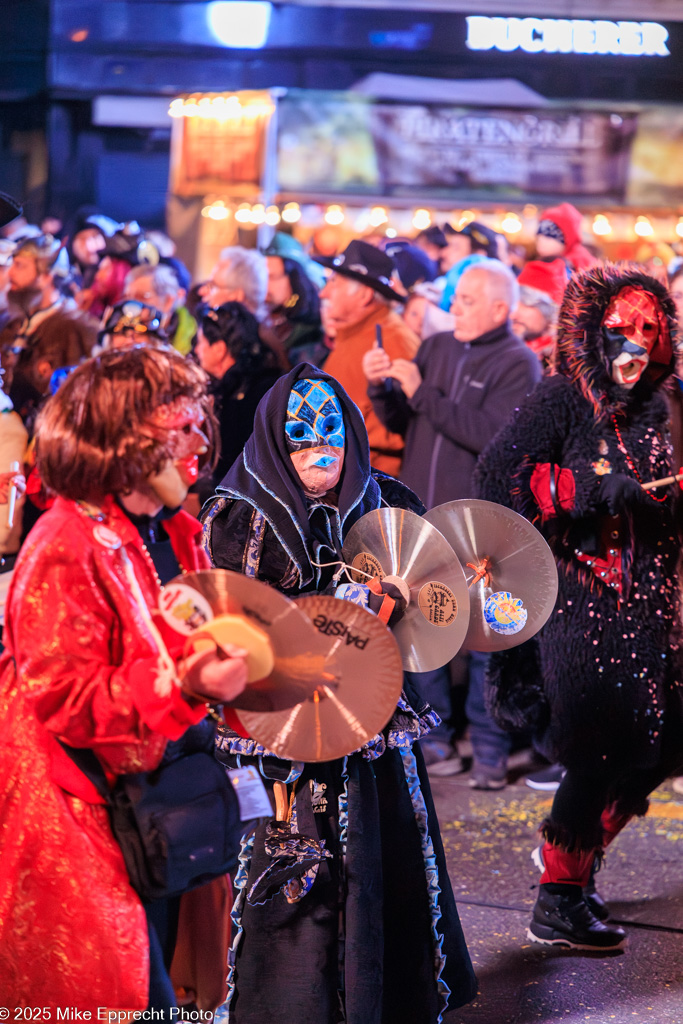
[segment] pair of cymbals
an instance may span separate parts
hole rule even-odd
[[[451,547],[438,530],[423,518],[409,511],[397,508],[382,508],[368,513],[359,519],[350,530],[344,542],[343,553],[345,560],[356,571],[352,574],[357,582],[367,582],[368,575],[405,584],[403,590],[408,602],[404,615],[393,630],[402,655],[404,669],[415,672],[423,672],[438,668],[450,661],[461,647],[468,628],[470,599],[465,575]]]
[[[530,522],[512,510],[493,502],[475,499],[465,499],[445,503],[427,512],[424,518],[444,536],[465,570],[470,598],[470,618],[464,645],[466,649],[486,652],[505,650],[523,643],[538,632],[552,613],[558,593],[558,576],[554,557],[544,538]]]
[[[344,559],[352,566],[358,583],[372,576],[404,584],[410,599],[404,617],[393,630],[402,653],[404,668],[417,672],[431,671],[447,663],[462,648],[481,651],[503,650],[518,645],[533,636],[550,616],[557,596],[557,572],[554,559],[545,540],[532,524],[512,510],[491,502],[466,498],[440,505],[421,517],[400,509],[384,508],[365,514],[350,530],[343,547]]]
[[[321,594],[292,601],[265,584],[231,571],[212,569],[179,576],[165,587],[167,607],[179,609],[191,625],[185,632],[189,639],[195,633],[206,633],[207,622],[222,615],[240,615],[268,636],[272,649],[273,670],[266,678],[253,680],[231,704],[248,734],[279,757],[303,761],[324,761],[342,757],[362,746],[385,726],[394,711],[402,686],[401,656],[392,634],[376,616],[359,606]]]

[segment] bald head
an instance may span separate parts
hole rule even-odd
[[[506,323],[512,310],[516,307],[519,299],[519,288],[515,276],[509,268],[498,260],[487,259],[471,266],[463,273],[458,282],[452,308],[456,321],[454,333],[455,339],[464,343],[470,342]]]

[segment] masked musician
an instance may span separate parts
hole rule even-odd
[[[265,825],[244,840],[237,899],[233,911],[235,959],[229,982],[229,1016],[234,1023],[329,1024],[342,1018],[350,1024],[435,1024],[447,1006],[459,1006],[473,998],[476,986],[445,867],[439,832],[421,754],[413,744],[435,721],[435,716],[415,694],[405,691],[387,728],[357,752],[333,762],[306,765],[279,760],[251,739],[226,730],[219,742],[219,755],[229,763],[253,757],[266,776],[286,782],[297,832],[325,841],[332,855],[309,871],[295,863],[279,892],[267,902],[255,906],[246,896],[266,864]],[[364,514],[385,504],[423,512],[417,497],[398,481],[370,469],[368,438],[361,414],[334,377],[301,363],[272,386],[257,408],[254,432],[204,512],[206,542],[214,565],[267,581],[289,596],[325,591],[331,585],[347,531]]]
[[[581,272],[569,282],[559,316],[557,373],[543,380],[481,457],[478,472],[479,496],[510,506],[537,524],[555,551],[559,573],[559,596],[552,616],[535,641],[493,657],[489,693],[492,709],[502,723],[534,725],[543,735],[544,751],[568,769],[541,830],[544,841],[540,854],[544,869],[528,938],[541,943],[602,951],[618,949],[626,941],[624,930],[606,922],[610,911],[595,891],[593,873],[605,849],[633,815],[646,813],[648,794],[681,760],[680,663],[672,638],[677,615],[675,502],[680,489],[675,485],[646,490],[643,484],[672,474],[663,383],[673,370],[674,307],[663,285],[629,266],[606,265]]]
[[[45,484],[58,498],[30,533],[17,561],[6,612],[3,655],[0,668],[0,989],[9,1005],[23,1007],[39,998],[42,1006],[144,1010],[169,982],[140,900],[130,885],[120,848],[113,837],[104,798],[61,745],[93,751],[111,784],[122,773],[151,771],[159,764],[168,742],[178,740],[206,717],[205,699],[227,700],[240,693],[247,681],[243,655],[221,660],[212,652],[184,664],[181,673],[161,638],[156,618],[161,578],[206,566],[195,520],[178,509],[196,475],[198,458],[207,452],[205,378],[203,372],[172,351],[139,346],[106,352],[76,369],[40,412],[37,436],[38,469]]]

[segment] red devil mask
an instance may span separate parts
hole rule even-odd
[[[606,355],[610,362],[612,379],[629,391],[641,378],[650,364],[668,365],[672,355],[672,350],[668,324],[659,302],[652,294],[639,287],[627,286],[611,299],[602,321]]]

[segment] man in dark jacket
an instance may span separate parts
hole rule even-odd
[[[405,450],[401,479],[419,495],[428,509],[447,501],[473,497],[472,475],[479,455],[542,375],[536,356],[512,333],[509,317],[518,300],[519,289],[511,271],[499,261],[488,259],[470,267],[460,278],[452,308],[457,322],[454,333],[440,333],[424,341],[414,360],[392,360],[378,347],[365,354],[363,364],[369,395],[378,418],[389,430],[405,436]],[[475,754],[471,785],[486,788],[501,788],[505,783],[505,769],[510,739],[490,721],[483,706],[483,680],[486,658],[474,651],[470,659],[470,688],[467,711]],[[446,674],[440,671],[421,683],[424,695],[447,723],[450,716],[450,687]],[[432,772],[450,774],[460,770],[458,758],[447,755],[453,734],[451,725],[445,725],[439,739],[441,746],[427,752],[428,759],[435,762]],[[387,379],[396,382],[388,389]]]

